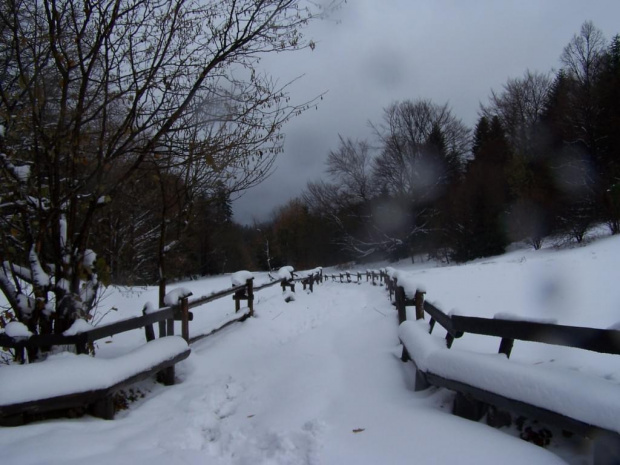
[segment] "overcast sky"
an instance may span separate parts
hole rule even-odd
[[[270,178],[233,203],[235,221],[245,224],[269,219],[274,209],[302,192],[308,181],[323,178],[328,151],[338,147],[338,135],[358,140],[374,138],[368,122],[380,122],[384,108],[396,101],[423,98],[442,104],[448,102],[455,114],[472,128],[476,123],[480,103],[486,103],[491,89],[500,90],[507,79],[522,76],[526,70],[549,72],[559,69],[562,50],[579,30],[583,21],[590,20],[610,39],[620,31],[620,0],[349,0],[334,18],[314,23],[304,32],[317,43],[316,49],[269,56],[262,64],[281,84],[303,75],[290,89],[290,96],[298,103],[327,91],[317,110],[311,109],[284,126],[285,142],[284,151],[276,161],[276,171]]]

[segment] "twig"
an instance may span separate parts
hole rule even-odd
[[[375,307],[372,307],[373,309],[379,313],[384,316],[386,316],[388,315],[380,311]]]

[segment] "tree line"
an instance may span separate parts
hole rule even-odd
[[[481,105],[478,120],[473,130],[465,126],[447,105],[423,99],[396,102],[385,108],[382,120],[371,124],[373,139],[353,140],[341,136],[338,147],[328,153],[325,179],[309,183],[302,195],[281,210],[272,223],[275,230],[285,228],[293,237],[298,223],[291,216],[297,211],[299,224],[323,224],[322,242],[327,253],[317,253],[323,264],[349,260],[396,259],[420,256],[458,262],[503,253],[510,242],[525,241],[538,250],[551,235],[581,242],[589,228],[605,222],[612,234],[620,232],[620,39],[618,34],[610,41],[590,22],[585,22],[560,55],[562,66],[555,74],[527,71],[520,77],[509,79],[500,90],[492,91],[486,104]]]

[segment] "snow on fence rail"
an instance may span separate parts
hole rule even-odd
[[[604,379],[568,370],[546,370],[536,366],[516,362],[509,360],[515,340],[543,343],[620,356],[620,331],[616,329],[602,329],[561,325],[550,322],[525,320],[499,314],[494,319],[447,314],[426,300],[424,287],[412,280],[408,274],[389,268],[366,271],[367,281],[385,286],[396,308],[399,322],[399,337],[403,345],[402,361],[412,361],[416,368],[415,391],[424,390],[432,385],[456,391],[453,413],[478,422],[486,412],[489,416],[489,424],[502,422],[499,408],[593,439],[593,461],[595,465],[620,464],[620,401],[618,397],[618,386]],[[469,351],[450,350],[455,340],[460,338],[466,333],[500,338],[498,355],[477,353]],[[445,341],[431,334],[437,323],[446,330]],[[415,320],[407,320],[407,307],[415,307]],[[431,318],[427,323],[424,319],[426,313]],[[339,282],[345,282],[341,273]],[[337,275],[331,275],[335,282]]]
[[[18,360],[27,361],[22,352],[29,349],[38,349],[61,345],[75,346],[77,354],[86,353],[88,345],[98,340],[128,331],[144,328],[147,341],[155,338],[152,325],[156,323],[163,323],[159,328],[159,337],[174,334],[174,321],[181,321],[181,330],[183,338],[190,343],[195,341],[189,339],[189,322],[193,320],[193,315],[189,310],[202,306],[210,302],[232,295],[235,302],[235,312],[241,312],[241,301],[247,300],[249,309],[232,322],[244,320],[253,315],[253,308],[254,293],[275,285],[289,285],[297,282],[313,284],[322,280],[322,272],[318,269],[290,279],[279,279],[254,287],[253,277],[248,279],[242,284],[234,285],[230,288],[218,291],[199,297],[191,299],[192,294],[180,288],[175,289],[168,293],[166,300],[167,306],[155,309],[145,306],[142,316],[128,318],[111,323],[89,328],[71,335],[56,334],[32,335],[28,337],[11,337],[4,333],[0,334],[0,347],[16,349]],[[172,299],[177,300],[176,304],[172,303]]]
[[[278,284],[284,289],[288,286],[294,291],[295,282],[301,282],[305,289],[308,284],[312,292],[314,283],[323,281],[322,269],[318,268],[296,276],[291,270],[289,275],[255,287],[253,276],[248,272],[239,272],[232,275],[233,287],[189,300],[193,293],[183,288],[177,288],[169,292],[164,299],[165,307],[155,309],[149,304],[145,305],[142,316],[134,317],[95,327],[87,325],[67,334],[32,335],[28,333],[10,336],[5,333],[0,334],[0,347],[15,349],[16,357],[22,364],[27,362],[23,352],[28,352],[28,360],[33,362],[39,350],[61,345],[74,345],[78,356],[87,357],[80,360],[84,367],[89,358],[94,364],[100,361],[85,356],[88,345],[98,340],[131,330],[144,328],[147,343],[137,351],[152,353],[155,341],[154,323],[159,323],[159,339],[174,335],[174,321],[181,321],[181,333],[186,350],[171,355],[158,353],[146,368],[138,363],[133,371],[130,366],[137,358],[131,354],[119,357],[116,361],[124,366],[123,376],[115,372],[114,383],[101,384],[98,379],[89,384],[88,378],[98,370],[88,370],[83,374],[87,379],[82,380],[83,389],[77,388],[68,381],[57,389],[58,393],[51,395],[32,390],[26,398],[15,401],[9,396],[0,397],[0,424],[21,424],[25,421],[23,415],[80,406],[90,406],[93,415],[109,419],[114,417],[113,392],[156,373],[159,379],[166,385],[174,384],[174,365],[189,355],[190,351],[187,345],[211,335],[236,322],[244,321],[254,313],[254,293]],[[189,337],[189,322],[193,320],[193,315],[189,310],[231,295],[235,303],[235,312],[239,315],[207,333]],[[4,376],[2,392],[15,391],[20,382],[21,373],[48,370],[50,362],[25,365],[11,365],[11,376]],[[242,300],[247,300],[247,309],[241,310]]]
[[[391,300],[393,294],[399,322],[399,337],[403,345],[403,361],[411,360],[416,368],[415,390],[423,390],[432,385],[446,388],[457,392],[453,412],[460,416],[477,421],[487,413],[489,406],[514,412],[589,438],[594,441],[594,464],[620,463],[620,401],[618,397],[618,386],[603,379],[570,371],[548,371],[535,366],[509,361],[515,340],[529,341],[563,346],[609,354],[620,355],[620,331],[613,329],[601,329],[561,325],[545,322],[520,320],[499,315],[492,319],[457,315],[448,315],[425,299],[425,290],[394,269],[380,270]],[[466,333],[491,336],[500,338],[498,355],[449,350],[456,340]],[[437,323],[446,330],[445,342],[431,334]],[[416,321],[407,321],[407,309],[410,305],[415,307]],[[423,322],[425,314],[429,314],[430,322]]]

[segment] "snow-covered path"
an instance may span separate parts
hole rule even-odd
[[[555,454],[483,425],[454,417],[450,413],[449,393],[442,391],[414,393],[412,389],[412,366],[400,363],[395,312],[382,288],[363,285],[324,283],[312,295],[298,289],[295,302],[285,303],[280,290],[275,287],[257,294],[256,311],[257,317],[195,344],[191,357],[176,368],[180,383],[172,387],[155,386],[146,398],[137,402],[111,422],[86,417],[78,420],[57,420],[0,430],[0,447],[3,464],[158,464],[329,464],[466,463],[563,463]]]

